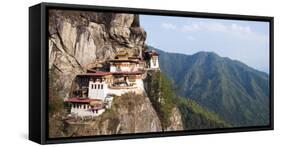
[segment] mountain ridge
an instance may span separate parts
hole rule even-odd
[[[267,72],[257,69],[248,65],[241,61],[237,59],[233,59],[229,57],[224,57],[220,55],[213,51],[199,51],[192,54],[186,54],[182,53],[170,52],[159,49],[152,46],[147,45],[149,46],[148,47],[149,49],[153,49],[157,51],[158,52],[160,53],[158,54],[165,53],[177,55],[184,56],[190,56],[204,54],[211,54],[215,55],[224,59],[230,60],[238,63],[239,64],[243,64],[245,66],[252,68],[252,69],[265,74],[268,75],[270,75]]]
[[[217,54],[213,52],[199,52],[192,55],[188,55],[175,53],[170,53],[157,49],[160,54],[159,58],[161,71],[165,73],[172,82],[177,92],[178,95],[192,99],[201,105],[217,113],[221,116],[228,122],[236,126],[263,125],[267,125],[269,122],[269,112],[268,108],[269,98],[269,76],[267,73],[259,71],[239,61],[225,57],[221,57]],[[150,49],[156,49],[151,47],[147,47]]]

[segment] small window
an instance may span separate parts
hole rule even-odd
[[[95,83],[94,89],[96,89],[97,88]]]
[[[101,89],[103,89],[103,83],[101,86]]]
[[[95,84],[91,84],[91,89],[93,89],[93,85]]]
[[[100,84],[98,84],[98,89],[100,89]]]

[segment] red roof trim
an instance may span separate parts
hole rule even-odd
[[[133,62],[138,63],[138,61],[127,59],[111,59],[113,60],[109,60],[109,62]]]
[[[105,76],[113,74],[110,72],[104,72],[98,71],[96,72],[91,73],[87,73],[76,75],[79,76]]]
[[[133,72],[122,71],[118,72],[102,72],[88,73],[80,74],[76,76],[100,76],[115,75],[131,75],[142,74],[142,72],[138,71]]]
[[[81,98],[76,97],[72,98],[68,98],[64,101],[66,102],[79,103],[90,103],[92,101],[102,101],[99,99],[95,99],[85,98]]]
[[[141,74],[143,73],[138,71],[134,72],[131,72],[121,71],[119,72],[112,72],[113,75],[132,75]]]

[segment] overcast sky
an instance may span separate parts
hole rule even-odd
[[[245,21],[214,19],[197,18],[177,17],[158,16],[148,15],[141,15],[140,18],[141,25],[147,33],[147,38],[146,42],[147,44],[168,52],[174,52],[188,54],[193,54],[199,51],[211,51],[216,53],[223,57],[227,57],[241,61],[250,66],[261,71],[269,73],[269,22]]]

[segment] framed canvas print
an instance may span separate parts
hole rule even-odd
[[[29,8],[29,139],[41,144],[118,139],[140,138],[215,133],[269,130],[273,130],[273,17],[236,15],[192,12],[157,10],[98,6],[42,3]]]

